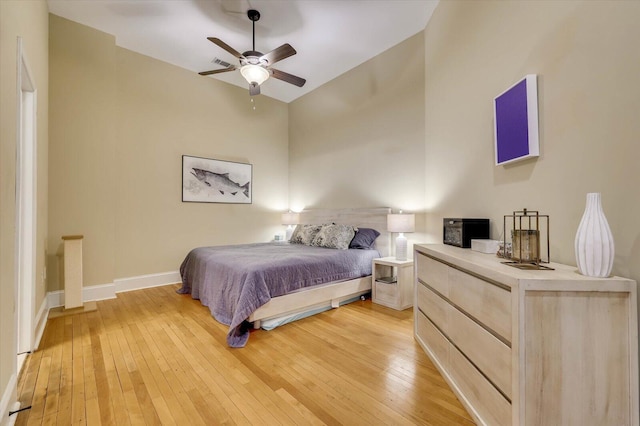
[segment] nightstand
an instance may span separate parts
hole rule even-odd
[[[372,261],[372,302],[399,310],[403,310],[413,306],[413,260],[400,261],[393,257],[377,258]]]

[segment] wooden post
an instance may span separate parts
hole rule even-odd
[[[64,243],[63,263],[64,265],[64,281],[65,303],[65,310],[74,308],[83,307],[83,279],[82,256],[82,245],[83,235],[62,236]]]

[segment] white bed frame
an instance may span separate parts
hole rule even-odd
[[[280,318],[328,307],[337,308],[342,302],[359,297],[371,291],[372,285],[371,276],[350,280],[337,282],[290,294],[272,298],[269,302],[259,308],[249,316],[248,321],[253,322],[255,328],[259,328],[262,321],[276,318]],[[300,224],[311,224],[336,223],[376,229],[381,234],[376,240],[376,247],[383,257],[391,255],[391,239],[390,234],[387,230],[387,214],[391,213],[391,208],[370,208],[368,209],[328,209],[306,210],[300,213]]]

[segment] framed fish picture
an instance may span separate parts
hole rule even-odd
[[[191,202],[252,204],[252,165],[242,163],[182,155],[182,202]]]

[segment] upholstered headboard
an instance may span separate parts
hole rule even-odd
[[[383,257],[390,256],[391,252],[391,238],[390,234],[387,230],[387,214],[392,213],[390,208],[384,207],[380,208],[337,209],[312,209],[300,211],[300,224],[311,224],[332,223],[348,225],[352,225],[358,227],[372,228],[380,232],[380,236],[376,240],[376,247]]]

